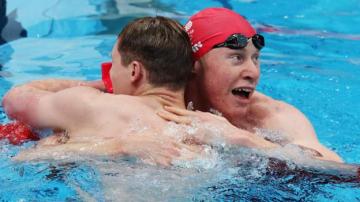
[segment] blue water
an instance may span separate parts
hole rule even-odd
[[[13,10],[17,10],[17,20],[27,31],[28,37],[16,39],[0,46],[0,97],[13,86],[31,80],[53,77],[91,80],[100,78],[99,64],[110,59],[109,53],[117,34],[126,23],[133,18],[148,15],[163,15],[174,18],[184,23],[189,16],[201,9],[212,6],[225,7],[235,10],[245,16],[259,31],[271,28],[277,30],[273,32],[261,32],[266,38],[266,46],[262,52],[261,79],[258,90],[277,99],[283,100],[297,107],[311,120],[322,143],[336,152],[348,163],[360,163],[360,108],[357,101],[360,97],[360,26],[360,3],[356,0],[337,1],[327,0],[278,1],[270,0],[225,0],[211,1],[199,0],[190,2],[185,0],[171,1],[159,0],[127,1],[101,0],[35,0],[30,2],[22,0],[8,0],[6,13],[10,14]],[[16,164],[9,159],[20,150],[30,146],[34,143],[28,143],[22,146],[12,146],[3,140],[0,144],[0,199],[4,201],[85,201],[92,199],[99,201],[116,201],[120,199],[142,201],[157,201],[163,199],[167,201],[219,201],[248,200],[261,201],[360,201],[359,185],[348,183],[329,183],[321,177],[308,178],[291,175],[283,177],[265,175],[260,165],[249,160],[247,165],[231,164],[201,171],[154,168],[121,160],[85,159],[75,163],[63,161],[26,163]],[[0,124],[8,121],[0,106]]]

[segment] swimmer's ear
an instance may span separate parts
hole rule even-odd
[[[131,69],[131,81],[132,83],[136,82],[135,83],[139,81],[144,78],[146,78],[145,75],[145,69],[142,63],[138,61],[132,61],[129,65]]]

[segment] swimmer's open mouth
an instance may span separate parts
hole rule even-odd
[[[250,96],[254,90],[253,88],[247,87],[238,87],[240,88],[236,88],[232,90],[232,94],[236,96],[239,96],[244,98],[249,99]]]

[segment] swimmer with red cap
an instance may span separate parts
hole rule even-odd
[[[342,162],[341,158],[334,152],[329,150],[319,142],[313,127],[304,114],[294,107],[284,102],[276,100],[255,90],[260,76],[260,51],[265,45],[264,37],[260,35],[256,31],[244,17],[233,11],[225,8],[207,8],[193,15],[184,26],[191,40],[193,55],[196,61],[191,79],[188,83],[185,95],[187,103],[191,102],[194,109],[206,112],[215,110],[220,113],[234,125],[238,128],[238,132],[229,126],[228,131],[233,131],[234,136],[229,135],[230,140],[236,136],[242,136],[244,140],[236,143],[244,146],[255,147],[266,145],[273,147],[268,140],[278,145],[291,144],[312,151],[316,158],[331,161]],[[160,114],[163,118],[184,123],[190,122],[185,116],[194,116],[204,121],[212,121],[213,126],[217,118],[207,113],[195,112],[171,108],[166,108],[171,114],[164,113]],[[260,137],[254,134],[259,129],[270,131],[275,131],[282,137],[273,140]],[[249,134],[245,135],[244,129]]]
[[[225,8],[207,8],[197,13],[191,17],[184,27],[190,38],[192,45],[193,57],[196,61],[192,77],[185,92],[185,99],[196,110],[206,111],[217,110],[234,125],[245,130],[238,129],[236,137],[227,137],[238,144],[249,147],[264,147],[271,148],[276,147],[272,142],[280,144],[294,144],[301,148],[311,151],[316,158],[333,161],[342,162],[341,158],[335,153],[323,146],[318,140],[311,124],[304,114],[289,104],[273,99],[255,90],[260,76],[260,51],[265,45],[265,38],[258,33],[244,17],[233,11]],[[171,108],[166,109],[175,114],[159,113],[163,118],[178,122],[190,122],[181,116],[199,116],[203,121],[211,119],[204,114]],[[253,134],[257,128],[273,131],[278,131],[282,136],[282,142],[268,141]],[[112,85],[109,75],[112,63],[102,63],[102,78],[107,92],[112,92]],[[240,135],[244,140],[240,142],[236,141]],[[232,131],[231,126],[227,130]]]
[[[165,108],[169,113],[157,113],[164,118],[180,123],[190,124],[196,116],[201,122],[206,123],[225,132],[226,143],[256,148],[275,148],[287,144],[293,144],[304,150],[317,159],[325,160],[327,161],[316,161],[306,164],[306,167],[313,166],[314,170],[320,169],[323,174],[333,169],[345,174],[344,179],[338,178],[338,181],[360,181],[359,166],[337,163],[342,161],[338,155],[320,144],[313,128],[305,116],[293,106],[271,98],[255,90],[260,74],[260,51],[265,45],[265,38],[256,31],[245,18],[231,10],[223,8],[208,8],[197,13],[191,17],[184,27],[190,37],[195,64],[193,74],[185,92],[185,99],[194,109],[203,111],[190,111],[172,107]],[[254,133],[260,128],[270,131],[278,131],[282,136],[281,141],[274,140],[268,141]],[[208,134],[195,141],[210,144],[217,138]],[[234,125],[229,124],[227,120],[221,117],[203,112],[218,111]],[[301,163],[293,159],[301,168]],[[301,174],[307,170],[299,169]]]

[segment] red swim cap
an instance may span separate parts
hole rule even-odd
[[[8,124],[2,125],[0,123],[0,140],[3,139],[7,138],[11,144],[17,145],[21,144],[26,141],[33,140],[39,140],[39,139],[38,135],[32,132],[31,128],[27,125],[23,123],[19,122],[15,121],[17,122],[6,123]]]
[[[251,37],[256,34],[255,29],[251,26],[249,22],[240,15],[231,10],[224,8],[207,8],[197,13],[191,17],[184,27],[188,34],[190,38],[192,46],[194,60],[198,60],[205,54],[213,48],[213,46],[223,42],[232,34],[238,33],[243,35],[247,37]]]

